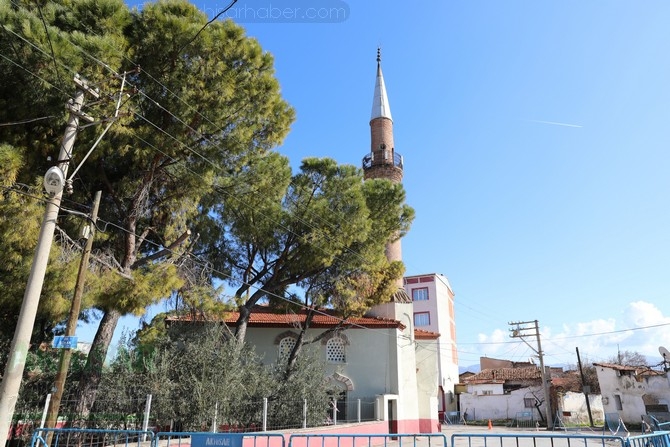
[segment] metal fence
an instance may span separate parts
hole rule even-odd
[[[166,410],[175,407],[175,403],[152,399],[151,394],[143,397],[108,400],[98,398],[90,414],[83,416],[71,410],[75,405],[75,400],[62,400],[56,428],[82,428],[96,430],[146,430],[154,432],[182,432],[188,430],[207,432],[259,432],[271,430],[295,429],[369,421],[375,420],[376,401],[374,397],[366,397],[335,400],[321,403],[319,407],[309,404],[305,399],[291,400],[264,400],[246,402],[243,407],[238,406],[235,413],[231,413],[227,402],[218,403],[201,417],[197,425],[185,423],[172,413]],[[44,426],[44,419],[49,402],[49,396],[37,405],[25,406],[15,410],[9,438],[9,447],[22,447],[29,442],[34,430]]]
[[[180,433],[170,432],[164,432],[155,434],[151,447],[256,447],[285,447],[285,437],[281,434],[276,433],[272,434],[264,433],[222,433],[200,432],[184,432]]]
[[[288,447],[361,447],[380,446],[385,447],[389,446],[398,447],[448,447],[447,438],[444,434],[383,434],[292,434],[289,438]]]
[[[81,429],[46,429],[40,428],[35,430],[32,437],[30,447],[113,447],[128,447],[135,446],[140,447],[142,443],[147,441],[153,445],[153,433],[149,432],[132,430],[103,430]]]
[[[353,434],[296,434],[286,435],[278,433],[228,433],[190,432],[154,432],[131,430],[126,431],[112,430],[66,429],[36,429],[28,447],[211,447],[285,447],[288,443],[288,447],[370,447],[374,446],[391,447],[576,447],[670,447],[670,431],[659,431],[640,435],[620,436],[574,433],[570,434],[550,433],[457,433],[451,434],[450,443],[444,434],[405,433]]]
[[[451,436],[451,447],[585,447],[670,447],[670,432],[665,431],[632,436],[619,436],[573,433],[569,434],[541,433],[478,434],[456,433]]]
[[[443,419],[443,423],[447,425],[467,424],[460,411],[450,411],[448,412],[444,412]]]
[[[517,412],[514,419],[510,422],[509,426],[517,428],[527,428],[536,429],[537,427],[538,421],[535,420],[533,413],[534,412],[526,411],[524,412]]]

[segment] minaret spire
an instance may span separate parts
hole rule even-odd
[[[385,118],[392,119],[390,108],[387,95],[383,76],[381,66],[381,48],[378,47],[377,52],[377,70],[371,117],[371,120],[378,118]]]

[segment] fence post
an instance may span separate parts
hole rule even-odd
[[[334,399],[330,402],[332,402],[332,406],[333,412],[332,410],[333,416],[333,425],[337,425],[337,411],[338,413],[337,406],[337,399]]]
[[[361,398],[357,399],[357,422],[360,423],[361,421]]]
[[[40,426],[40,428],[44,428],[44,426],[46,419],[49,406],[51,398],[51,393],[47,394],[47,395],[45,404],[41,421]]]
[[[307,399],[304,399],[303,402],[303,429],[307,428]]]
[[[263,398],[263,423],[262,430],[263,432],[267,431],[267,422],[268,404],[268,400],[267,398]]]
[[[151,394],[147,394],[145,407],[144,416],[142,427],[142,431],[146,432],[148,428],[148,425],[151,407],[152,396]],[[146,441],[146,434],[145,432],[142,436],[142,442]]]
[[[216,402],[215,405],[214,413],[212,423],[211,432],[213,433],[217,433],[217,426],[218,406],[218,402]]]

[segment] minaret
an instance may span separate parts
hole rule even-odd
[[[370,179],[381,178],[388,179],[395,183],[401,183],[403,176],[403,157],[395,151],[393,135],[393,122],[381,67],[381,51],[378,47],[377,54],[377,69],[370,124],[371,134],[371,152],[363,158],[364,179]],[[395,242],[389,242],[386,247],[386,255],[389,261],[402,261],[401,242],[398,238]],[[411,302],[411,299],[404,290],[402,277],[398,282],[398,289],[391,301],[400,302]]]
[[[417,380],[417,365],[414,340],[413,302],[403,288],[403,278],[399,278],[393,295],[388,302],[377,304],[369,310],[368,315],[388,319],[400,321],[404,328],[388,338],[388,355],[389,387],[379,395],[386,394],[397,395],[397,400],[378,404],[385,412],[387,405],[391,407],[388,421],[392,433],[416,433],[420,431],[419,395]],[[371,136],[371,151],[363,159],[364,178],[368,180],[375,179],[387,179],[395,183],[401,183],[403,176],[403,157],[395,151],[393,135],[393,124],[382,71],[380,49],[377,51],[377,71],[370,124]],[[389,261],[402,261],[400,238],[386,244],[386,256]]]

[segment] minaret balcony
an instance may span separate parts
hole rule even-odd
[[[366,170],[371,168],[374,166],[378,166],[391,165],[402,170],[403,168],[403,159],[402,155],[396,152],[393,153],[392,161],[385,156],[381,153],[370,152],[365,156],[363,157],[362,164],[363,169]]]

